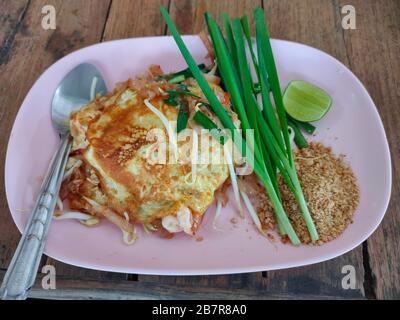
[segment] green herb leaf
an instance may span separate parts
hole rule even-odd
[[[306,148],[308,147],[308,143],[301,131],[295,122],[294,122],[289,119],[288,120],[288,124],[292,129],[294,132],[294,141],[299,149]]]
[[[179,133],[183,130],[186,129],[189,116],[189,109],[188,105],[186,101],[181,101],[177,121],[177,133]]]
[[[194,94],[189,91],[185,91],[171,90],[170,90],[165,91],[169,94],[171,95],[169,96],[174,96],[174,97],[178,95],[186,95],[194,97],[200,99],[200,97]]]
[[[177,76],[176,76],[172,78],[169,80],[168,81],[168,82],[173,84],[182,82],[183,81],[186,79],[184,75],[179,75]]]
[[[171,95],[166,99],[164,99],[164,102],[169,105],[172,106],[178,106],[178,103],[176,99],[176,96]]]
[[[207,116],[202,112],[201,111],[197,111],[193,118],[196,122],[204,128],[210,131],[210,132],[222,145],[226,142],[227,138],[223,133],[221,129]]]

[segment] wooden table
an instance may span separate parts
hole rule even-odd
[[[219,299],[302,298],[346,298],[391,299],[400,298],[400,253],[398,246],[400,239],[400,166],[399,162],[400,150],[399,132],[400,128],[400,0],[352,0],[351,4],[356,8],[356,30],[344,30],[341,25],[342,16],[341,9],[349,1],[331,0],[212,0],[208,1],[170,0],[0,0],[0,221],[0,280],[4,275],[20,237],[9,213],[4,188],[4,164],[7,141],[16,114],[27,92],[43,71],[58,59],[75,50],[98,42],[130,37],[163,35],[168,32],[159,11],[159,4],[167,6],[181,34],[195,34],[204,27],[202,12],[209,10],[217,17],[224,11],[234,15],[250,14],[255,6],[263,5],[266,10],[272,37],[291,40],[307,44],[329,53],[347,65],[361,80],[367,88],[379,109],[391,147],[393,163],[393,186],[391,202],[382,224],[368,240],[352,251],[333,260],[311,266],[279,271],[221,276],[176,277],[121,274],[88,270],[64,264],[44,257],[41,264],[55,264],[57,272],[57,290],[40,290],[40,277],[30,296],[45,298],[111,298],[132,299],[155,298],[215,298]],[[48,4],[53,5],[57,11],[56,30],[45,30],[41,27],[42,7]],[[354,266],[357,278],[356,289],[343,290],[341,282],[343,277],[342,268],[346,264]]]

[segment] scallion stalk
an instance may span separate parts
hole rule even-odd
[[[256,24],[256,30],[258,34],[259,41],[257,43],[257,49],[260,45],[259,56],[259,61],[261,60],[260,53],[265,58],[266,66],[265,66],[268,74],[268,78],[271,88],[282,131],[286,147],[286,151],[291,165],[294,166],[293,158],[287,126],[286,112],[284,108],[281,90],[277,71],[270,41],[269,34],[263,10],[259,7],[254,10],[254,17]]]
[[[299,121],[293,118],[289,115],[287,113],[287,117],[288,121],[290,120],[294,123],[300,128],[307,132],[308,134],[312,134],[315,132],[316,128],[315,126],[308,122],[305,122]]]
[[[221,103],[215,95],[197,65],[183,41],[169,15],[165,7],[161,6],[160,10],[174,38],[177,45],[194,76],[213,110],[225,128],[230,130],[232,137],[236,128]],[[271,203],[283,227],[289,238],[294,245],[299,245],[300,241],[293,228],[285,212],[281,202],[277,195],[269,175],[260,162],[260,156],[256,154],[253,162],[251,158],[251,153],[247,144],[240,135],[236,135],[234,141],[240,150],[246,149],[245,156],[248,161],[250,158],[250,163],[254,165],[254,170],[266,189],[270,197]],[[226,43],[221,43],[220,38],[220,32],[216,23],[211,20],[211,28],[213,33],[217,38],[218,47],[222,52],[226,52],[223,47]],[[223,75],[231,77],[230,82],[237,81],[234,74],[228,72]],[[240,91],[234,90],[232,95],[238,95],[234,98],[237,102],[240,98]],[[229,68],[224,68],[229,72]],[[219,65],[222,62],[218,61]]]
[[[189,110],[188,103],[185,101],[180,101],[180,106],[178,115],[177,120],[177,133],[179,133],[185,129],[186,129],[189,116]]]
[[[235,41],[233,35],[232,30],[227,13],[223,13],[222,15],[224,27],[225,29],[227,43],[229,48],[230,52],[233,62],[237,67],[238,63],[235,45]]]
[[[247,18],[247,16],[243,16],[241,19],[241,23],[247,42],[251,56],[253,62],[254,68],[256,72],[258,80],[260,81],[259,71],[259,67],[257,61],[257,60],[253,46],[251,36],[250,30]]]
[[[294,132],[294,141],[299,149],[300,149],[308,147],[308,143],[307,141],[301,132],[297,124],[289,119],[288,120],[288,124],[292,129]]]

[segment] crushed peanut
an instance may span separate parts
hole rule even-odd
[[[310,143],[310,147],[296,151],[294,155],[296,168],[306,201],[320,238],[317,242],[312,243],[301,211],[293,195],[280,176],[279,183],[284,209],[302,243],[319,245],[332,240],[340,235],[352,221],[353,215],[359,203],[360,192],[356,179],[351,169],[344,161],[344,156],[337,157],[333,154],[331,148],[319,143]],[[257,196],[257,212],[265,230],[271,230],[276,228],[275,215],[264,188],[257,184],[255,189]],[[285,237],[281,239],[286,243],[288,239]]]

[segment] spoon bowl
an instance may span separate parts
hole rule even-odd
[[[69,132],[69,123],[70,113],[79,109],[95,98],[97,94],[103,95],[107,93],[107,88],[100,72],[93,64],[83,63],[76,67],[65,76],[55,92],[52,102],[52,112],[51,112],[53,127],[62,135]]]

